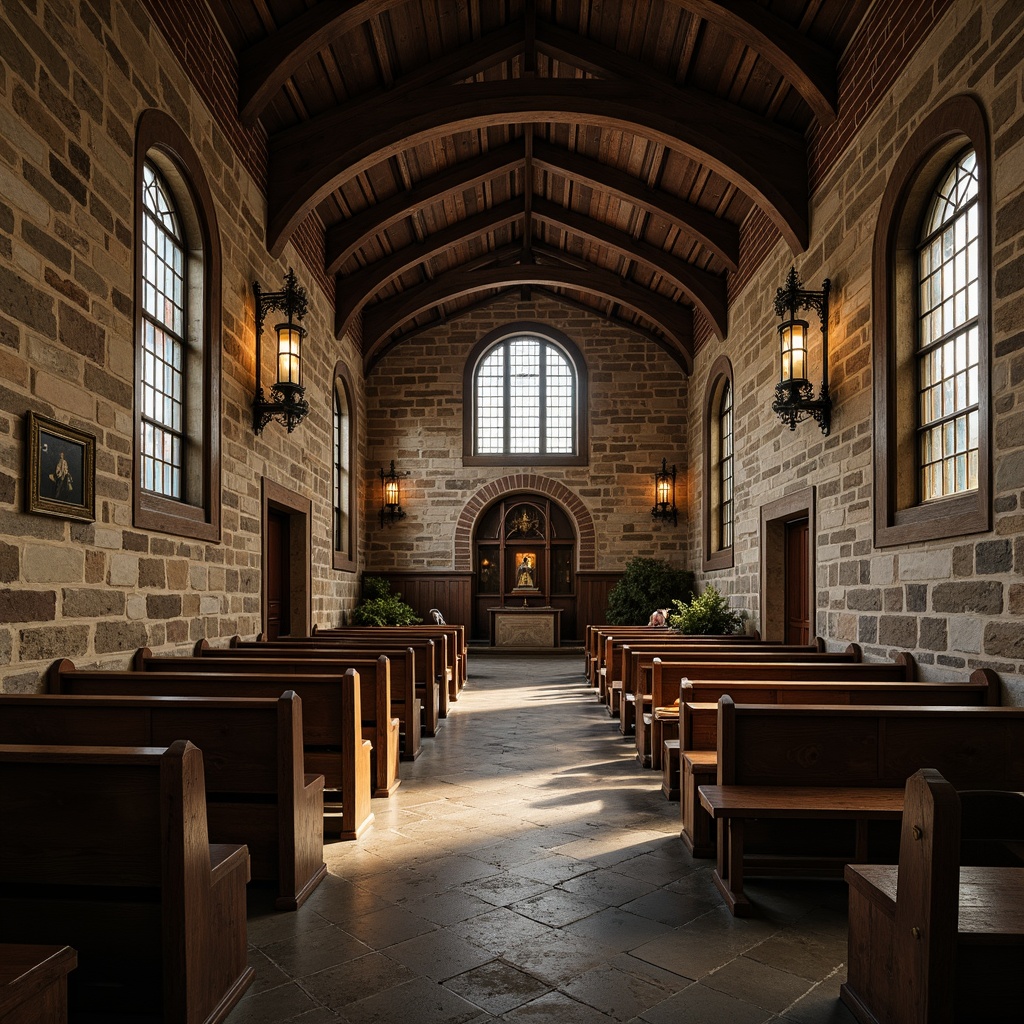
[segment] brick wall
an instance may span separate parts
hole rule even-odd
[[[221,54],[223,39],[200,17],[182,19],[172,47],[135,2],[5,3],[0,11],[0,411],[0,671],[4,690],[37,689],[43,668],[55,657],[124,664],[136,646],[182,646],[200,637],[255,633],[260,627],[260,479],[262,475],[312,500],[313,620],[330,620],[355,601],[356,575],[330,570],[331,370],[340,357],[361,380],[361,362],[351,342],[334,343],[331,301],[290,246],[281,262],[269,259],[262,236],[265,217],[259,133],[225,133],[234,65],[222,63],[202,94],[175,58],[180,52]],[[133,145],[136,120],[146,107],[162,108],[178,122],[202,157],[216,205],[223,255],[222,540],[209,544],[133,529],[131,504],[133,355]],[[312,412],[292,435],[273,423],[256,439],[249,423],[254,380],[252,280],[277,290],[291,264],[310,295],[305,381]],[[24,513],[24,416],[29,409],[97,436],[96,523],[82,524]],[[302,243],[322,268],[322,236],[310,225]]]
[[[962,678],[976,665],[997,667],[1007,681],[1007,699],[1024,702],[1024,586],[1019,582],[1024,571],[1024,415],[1024,141],[1024,103],[1021,99],[1024,11],[1018,4],[981,4],[957,0],[927,38],[825,174],[812,201],[812,233],[809,251],[795,258],[778,242],[730,306],[730,335],[724,346],[708,346],[698,354],[688,429],[694,466],[701,457],[700,401],[710,367],[721,347],[733,360],[736,392],[736,568],[706,576],[758,619],[761,601],[759,518],[761,505],[812,484],[817,492],[817,630],[834,648],[858,640],[871,658],[906,649],[916,654],[923,677]],[[988,111],[993,147],[992,375],[994,528],[990,534],[883,550],[873,547],[872,477],[874,445],[872,415],[871,249],[880,200],[890,167],[918,123],[944,99],[961,92],[975,93]],[[811,421],[791,432],[776,421],[769,408],[778,368],[773,296],[794,261],[806,287],[818,288],[826,275],[833,283],[830,334],[830,372],[834,410],[832,433],[825,439]],[[703,483],[695,473],[689,544],[696,549]],[[812,378],[820,372],[816,331],[812,331]]]
[[[589,465],[522,467],[522,472],[552,480],[579,497],[593,518],[596,536],[596,569],[619,570],[630,556],[641,553],[682,563],[685,528],[652,522],[653,473],[664,457],[680,468],[679,505],[685,492],[687,380],[676,363],[662,350],[644,338],[576,308],[546,299],[525,303],[508,296],[404,343],[386,355],[367,377],[368,478],[394,459],[398,470],[410,472],[402,497],[410,515],[399,523],[371,531],[367,554],[367,569],[456,568],[456,528],[461,511],[485,485],[517,472],[518,468],[463,466],[463,374],[469,350],[490,332],[506,324],[523,320],[547,324],[568,336],[580,350],[589,368],[590,456]],[[365,516],[376,517],[380,495],[370,491]]]

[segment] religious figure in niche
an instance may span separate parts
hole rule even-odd
[[[516,589],[536,589],[535,576],[535,568],[530,554],[525,552],[517,568],[516,583]]]

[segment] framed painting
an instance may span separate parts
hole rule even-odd
[[[27,473],[26,508],[28,512],[91,522],[95,520],[95,436],[38,415],[30,411],[26,419]]]

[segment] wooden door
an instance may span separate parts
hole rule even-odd
[[[267,638],[271,640],[291,634],[291,612],[290,523],[288,514],[275,509],[269,509],[266,520],[267,536],[267,561],[266,572],[267,594]]]
[[[785,525],[785,644],[806,644],[810,642],[811,630],[811,597],[809,583],[808,547],[809,535],[809,519],[793,520]]]

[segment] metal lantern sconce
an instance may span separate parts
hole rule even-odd
[[[253,409],[253,429],[258,436],[270,420],[275,419],[285,425],[289,434],[302,420],[309,410],[302,383],[302,341],[306,333],[300,323],[307,311],[307,297],[304,289],[298,286],[293,271],[289,267],[282,292],[263,292],[258,282],[253,283],[256,322],[255,353],[256,387]],[[265,399],[261,378],[263,329],[266,316],[271,310],[284,313],[285,320],[274,327],[277,337],[276,362],[277,379],[271,387],[270,400]]]
[[[676,474],[675,464],[670,470],[667,466],[667,461],[664,457],[660,471],[655,471],[654,476],[655,483],[654,487],[655,501],[651,511],[652,519],[657,520],[672,520],[673,526],[677,524],[677,510],[675,498]]]
[[[821,291],[802,290],[795,268],[791,268],[785,286],[777,290],[774,305],[776,315],[784,319],[778,328],[781,354],[780,380],[775,389],[772,409],[791,430],[803,419],[810,417],[818,423],[824,436],[830,433],[832,405],[829,393],[828,372],[828,329],[830,280],[825,278]],[[808,364],[807,341],[809,322],[797,318],[797,311],[813,308],[819,315],[822,343],[822,380],[818,398],[813,398],[813,386],[807,376]]]
[[[391,523],[405,518],[406,513],[401,504],[401,479],[404,474],[396,472],[394,460],[390,460],[390,471],[380,470],[381,492],[380,522],[382,527],[387,523]]]

